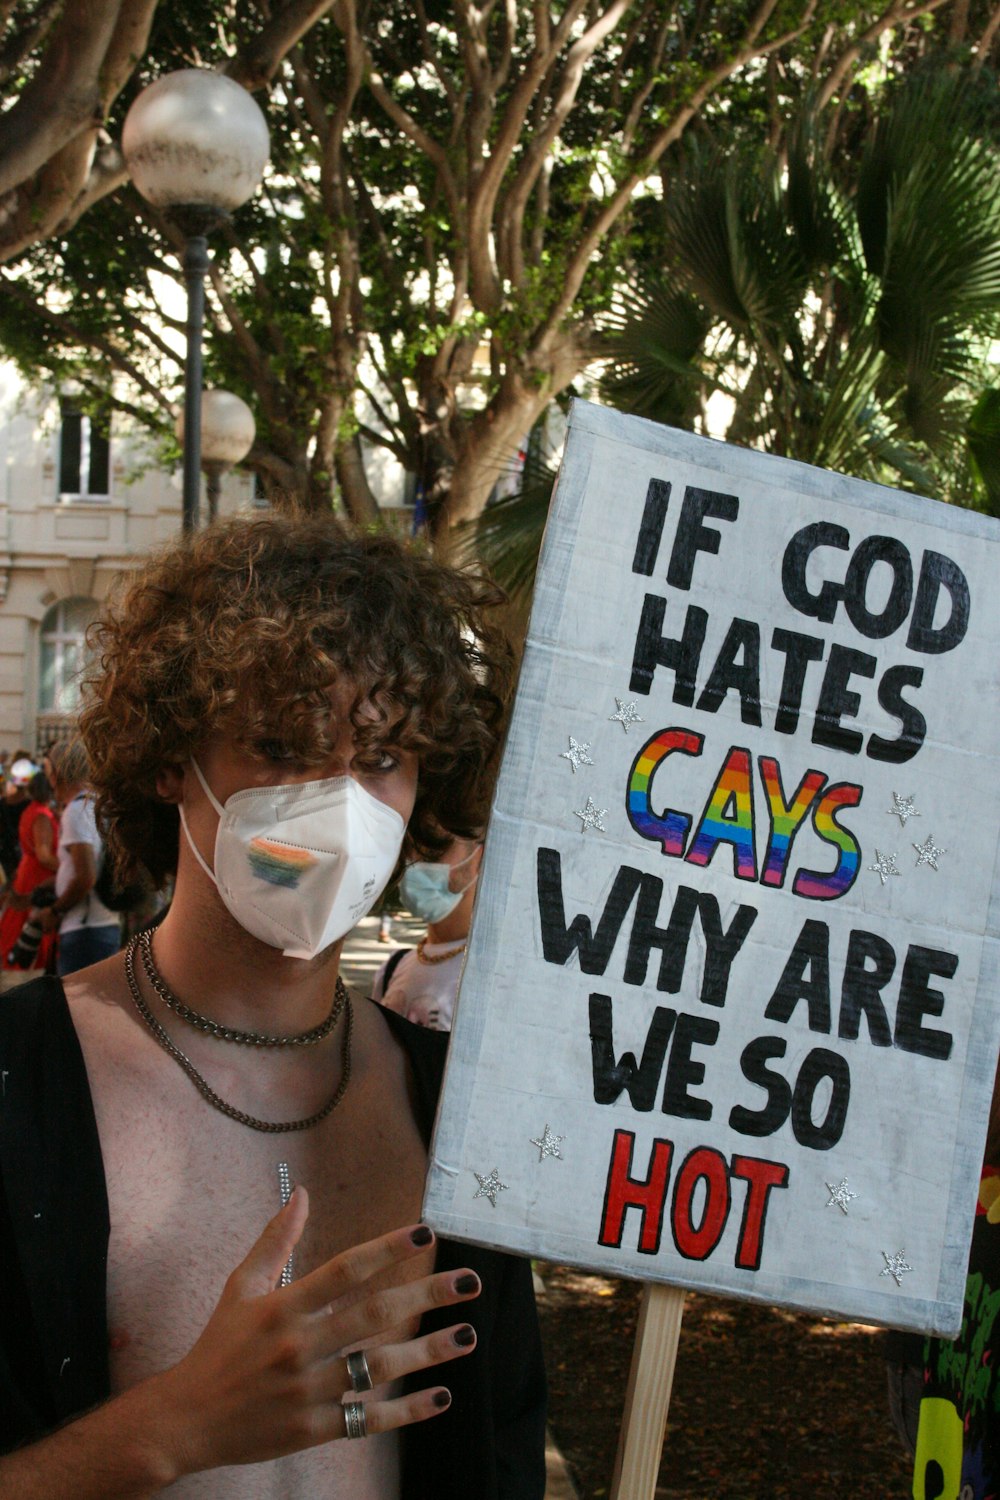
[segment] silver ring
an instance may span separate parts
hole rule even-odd
[[[369,1391],[373,1388],[373,1382],[370,1372],[365,1352],[361,1350],[350,1352],[346,1357],[347,1372],[353,1389],[357,1394]]]
[[[363,1438],[367,1437],[367,1420],[364,1402],[356,1401],[344,1401],[343,1406],[346,1424],[346,1438],[351,1439]]]

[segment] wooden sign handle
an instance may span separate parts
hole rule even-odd
[[[626,1395],[624,1412],[611,1490],[611,1500],[654,1500],[675,1367],[685,1295],[681,1289],[659,1284],[647,1284],[643,1295]]]

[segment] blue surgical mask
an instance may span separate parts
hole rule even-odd
[[[400,895],[404,907],[414,915],[431,924],[443,921],[458,905],[467,891],[478,878],[478,872],[457,892],[450,889],[450,882],[453,872],[459,870],[472,859],[477,851],[475,850],[467,858],[454,865],[437,862],[414,862],[404,869],[399,882]]]

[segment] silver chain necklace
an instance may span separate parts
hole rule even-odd
[[[344,988],[342,1009],[346,1011],[344,1036],[342,1048],[342,1075],[336,1091],[323,1107],[308,1117],[297,1121],[274,1122],[264,1121],[230,1105],[215,1092],[187,1056],[174,1042],[150,1011],[142,995],[136,976],[134,958],[142,936],[138,933],[130,940],[125,953],[125,972],[131,998],[140,1016],[159,1044],[178,1063],[210,1105],[238,1123],[263,1133],[281,1133],[306,1130],[319,1123],[335,1110],[344,1096],[351,1076],[351,1043],[353,1023],[352,1005]]]
[[[268,1048],[314,1045],[323,1040],[336,1026],[347,1000],[347,990],[338,974],[331,1009],[324,1021],[304,1032],[292,1035],[271,1035],[254,1031],[243,1031],[225,1026],[201,1014],[179,1000],[169,988],[156,967],[152,946],[152,930],[148,929],[139,934],[139,949],[146,977],[151,987],[164,1004],[184,1021],[196,1029],[223,1041],[244,1045]]]

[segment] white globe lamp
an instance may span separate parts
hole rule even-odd
[[[225,75],[206,69],[186,69],[162,76],[143,90],[131,105],[123,127],[122,149],[128,171],[139,193],[174,222],[186,237],[183,265],[188,294],[187,355],[185,363],[183,525],[186,532],[196,524],[200,483],[202,422],[200,411],[204,309],[204,279],[209,267],[207,234],[257,190],[269,155],[269,137],[264,116],[248,92]]]
[[[256,429],[253,414],[248,405],[236,394],[222,390],[203,390],[201,397],[201,466],[207,478],[207,494],[210,520],[216,519],[222,474],[246,457],[254,441]],[[185,415],[182,410],[177,419],[176,433],[183,446],[185,433]]]

